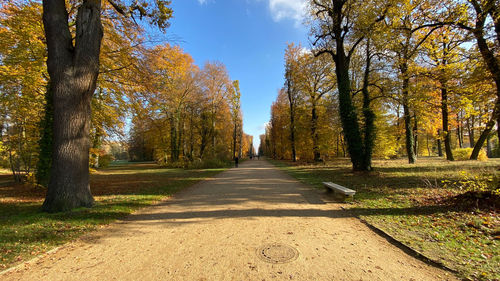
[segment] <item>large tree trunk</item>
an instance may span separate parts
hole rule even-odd
[[[99,60],[100,46],[103,33],[100,18],[101,4],[100,0],[84,0],[77,13],[75,45],[73,46],[71,34],[68,25],[68,16],[64,0],[43,0],[43,20],[45,29],[48,51],[47,67],[50,78],[50,93],[52,94],[54,107],[53,144],[52,164],[49,183],[46,197],[43,207],[43,211],[54,212],[69,210],[76,207],[91,207],[94,201],[90,191],[89,182],[89,153],[90,141],[89,137],[91,106],[91,99],[96,87],[96,82],[99,69]]]
[[[347,149],[353,165],[353,169],[358,171],[363,170],[368,170],[368,167],[364,167],[364,155],[361,135],[356,111],[351,98],[351,89],[349,73],[349,62],[345,54],[343,47],[343,43],[341,44],[337,43],[337,53],[334,58],[336,67],[335,66],[339,96],[339,109],[345,140],[347,144]]]

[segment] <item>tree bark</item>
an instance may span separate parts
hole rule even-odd
[[[414,137],[411,124],[411,118],[409,106],[409,85],[408,70],[408,66],[406,63],[402,63],[400,67],[400,71],[403,78],[402,91],[402,95],[403,99],[402,100],[403,109],[404,117],[403,115],[405,130],[406,150],[407,152],[408,162],[413,165],[416,161],[416,157],[414,147]]]
[[[363,105],[362,107],[364,119],[364,141],[363,146],[364,150],[363,161],[363,165],[365,170],[372,170],[372,159],[373,149],[375,142],[375,114],[370,107],[369,83],[369,79],[371,63],[370,45],[370,41],[368,38],[366,49],[366,58],[364,74],[362,90],[363,98]]]
[[[474,127],[474,116],[470,116],[467,120],[467,127],[469,139],[469,147],[473,148],[475,145]]]
[[[406,148],[407,152],[408,160],[410,164],[414,164],[416,161],[416,157],[414,149],[414,137],[412,128],[411,123],[411,117],[407,99],[404,98],[405,101],[403,102],[404,120],[405,132]],[[405,95],[402,96],[405,97]],[[407,98],[407,93],[406,96]]]
[[[295,98],[293,95],[292,85],[291,84],[290,77],[288,77],[289,73],[287,76],[287,94],[289,102],[290,124],[290,136],[292,155],[292,161],[296,163],[296,152],[295,133]]]
[[[319,136],[317,130],[318,115],[317,114],[316,103],[314,100],[312,104],[311,121],[311,132],[313,144],[313,153],[314,161],[317,162],[321,161],[321,156],[319,146]]]
[[[89,154],[90,140],[89,136],[91,108],[91,99],[96,87],[96,82],[99,70],[99,58],[100,48],[103,32],[100,19],[101,5],[101,0],[84,0],[77,11],[75,44],[73,47],[72,38],[68,24],[68,16],[64,0],[43,0],[43,20],[46,36],[48,51],[47,67],[50,78],[50,92],[53,98],[54,109],[52,166],[46,198],[42,208],[48,212],[66,211],[78,207],[91,207],[94,202],[89,185]]]
[[[441,130],[438,130],[437,144],[438,152],[438,156],[441,157],[443,156],[441,140]]]
[[[485,130],[484,130],[481,134],[474,147],[470,157],[470,160],[477,160],[479,155],[480,150],[481,150],[484,145],[484,143],[490,134],[493,129],[495,125],[495,120],[498,120],[500,113],[499,115],[500,103],[498,99],[497,101],[491,118],[486,124]]]
[[[350,156],[354,171],[367,170],[367,168],[363,164],[364,160],[362,140],[356,111],[351,98],[351,89],[349,73],[349,63],[348,59],[345,55],[342,42],[342,44],[337,43],[337,54],[334,58],[336,66],[335,68],[339,95],[339,109],[345,140],[347,144],[347,150]]]
[[[447,90],[445,87],[446,84],[443,80],[441,83],[441,99],[442,121],[442,129],[444,137],[444,141],[445,147],[446,157],[448,161],[454,161],[454,158],[452,153],[451,144],[451,135],[449,131],[449,122],[448,103],[448,99]]]

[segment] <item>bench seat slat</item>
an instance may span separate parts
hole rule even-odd
[[[346,195],[352,196],[355,195],[356,191],[342,186],[331,182],[323,182],[323,185],[328,188],[334,190],[338,191]]]

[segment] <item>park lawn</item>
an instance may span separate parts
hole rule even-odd
[[[19,264],[100,227],[130,214],[136,210],[153,204],[192,184],[213,176],[225,169],[198,169],[190,170],[162,168],[153,163],[142,163],[138,164],[126,164],[113,166],[107,169],[97,171],[91,174],[91,188],[96,202],[93,208],[82,208],[67,212],[50,214],[39,212],[45,195],[44,189],[23,185],[14,185],[11,176],[4,173],[0,175],[0,270]]]
[[[474,203],[468,207],[453,205],[449,199],[465,192],[457,188],[443,187],[443,180],[458,181],[461,177],[461,171],[465,171],[480,178],[493,177],[492,184],[498,184],[500,176],[500,159],[491,159],[487,162],[469,161],[448,162],[438,158],[423,158],[413,165],[407,164],[406,160],[374,160],[374,172],[353,172],[348,159],[342,159],[323,165],[299,164],[281,161],[272,162],[294,177],[317,188],[322,188],[322,181],[331,181],[358,191],[352,204],[346,204],[348,211],[387,233],[399,241],[428,257],[458,272],[459,277],[474,280],[500,280],[500,222],[499,205],[475,207]]]

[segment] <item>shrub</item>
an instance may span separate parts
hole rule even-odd
[[[114,159],[113,155],[109,154],[108,154],[103,150],[94,148],[90,148],[90,153],[89,164],[90,168],[104,168],[108,167],[112,160],[114,160]]]
[[[99,157],[99,168],[107,168],[109,165],[114,159],[113,155],[109,154],[104,154]]]
[[[480,192],[488,190],[487,180],[482,179],[476,175],[472,175],[465,171],[460,171],[460,177],[458,181],[443,180],[444,186],[446,188],[450,188],[459,189],[465,191]],[[487,179],[490,181],[493,179]]]
[[[453,150],[453,155],[456,161],[457,160],[469,160],[473,150],[473,148],[460,148]],[[483,161],[487,161],[488,159],[486,152],[484,150],[480,150],[479,157],[478,155],[478,160]]]
[[[196,169],[200,169],[221,168],[228,167],[232,164],[231,163],[227,161],[216,159],[206,159],[202,160],[198,159],[191,162],[187,161],[180,160],[175,162],[161,163],[160,165],[164,167],[171,168]]]

